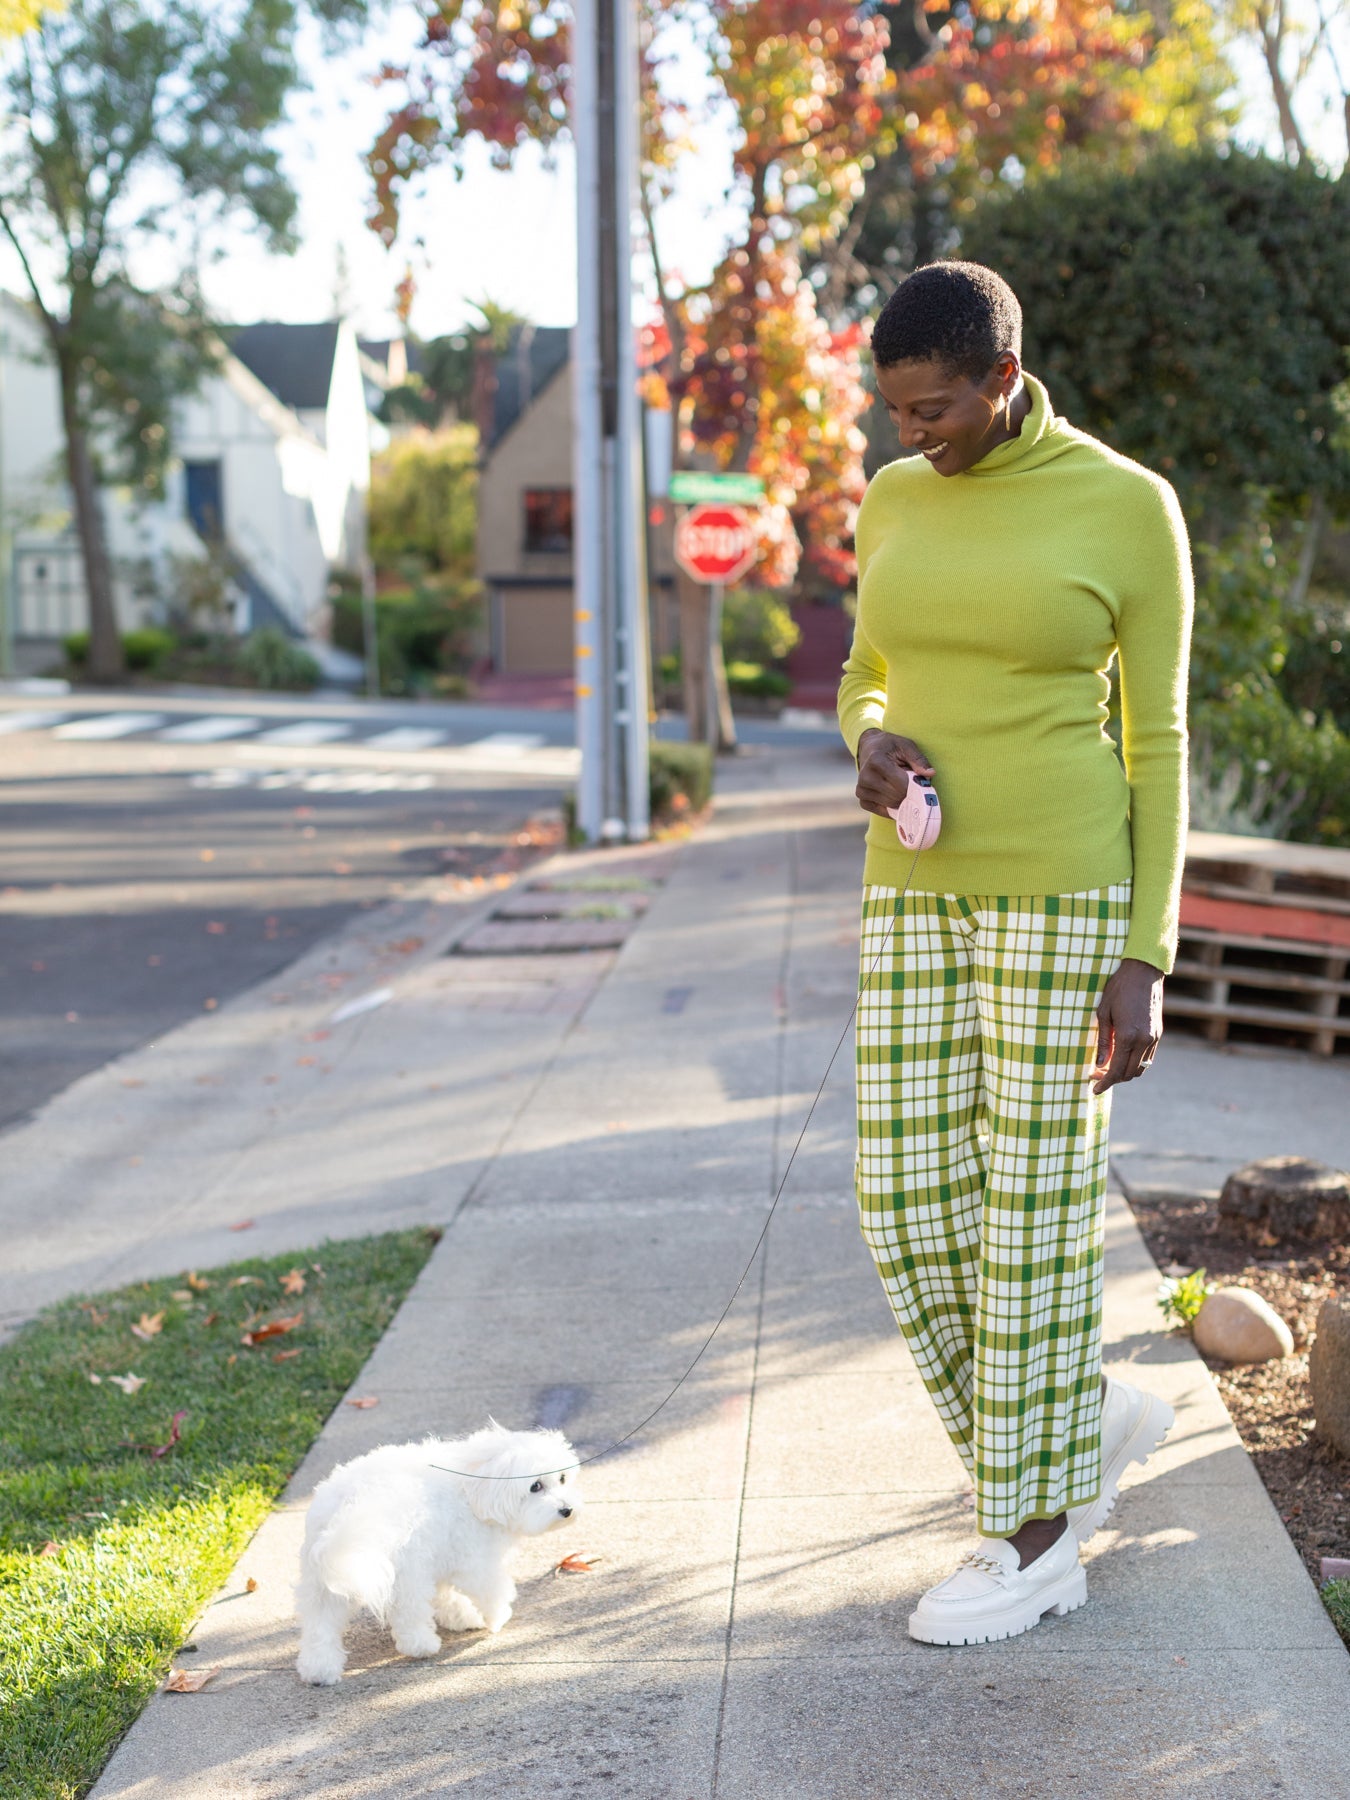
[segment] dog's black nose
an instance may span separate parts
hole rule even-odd
[[[567,1506],[559,1507],[559,1513],[561,1517],[566,1518],[570,1517],[573,1509]]]

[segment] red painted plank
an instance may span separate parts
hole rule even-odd
[[[1350,917],[1320,911],[1214,898],[1182,891],[1179,918],[1184,926],[1350,948]]]

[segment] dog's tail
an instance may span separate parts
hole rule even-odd
[[[304,1549],[305,1572],[312,1575],[321,1586],[359,1607],[365,1607],[382,1619],[391,1600],[395,1579],[395,1558],[407,1532],[346,1508],[339,1511]]]

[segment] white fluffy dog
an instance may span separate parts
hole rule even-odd
[[[560,1432],[545,1430],[513,1433],[493,1422],[462,1440],[435,1440],[382,1447],[337,1468],[315,1491],[308,1515],[297,1595],[301,1629],[297,1671],[308,1684],[337,1684],[345,1667],[344,1630],[354,1610],[365,1606],[390,1629],[397,1651],[412,1657],[433,1657],[442,1646],[436,1629],[499,1631],[510,1615],[517,1591],[508,1571],[520,1540],[563,1525],[579,1505],[575,1452]]]

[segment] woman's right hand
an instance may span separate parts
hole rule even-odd
[[[854,791],[863,810],[881,816],[889,816],[887,808],[899,806],[907,791],[910,771],[932,778],[934,771],[926,756],[912,740],[874,728],[870,728],[861,735],[858,748],[859,778]]]

